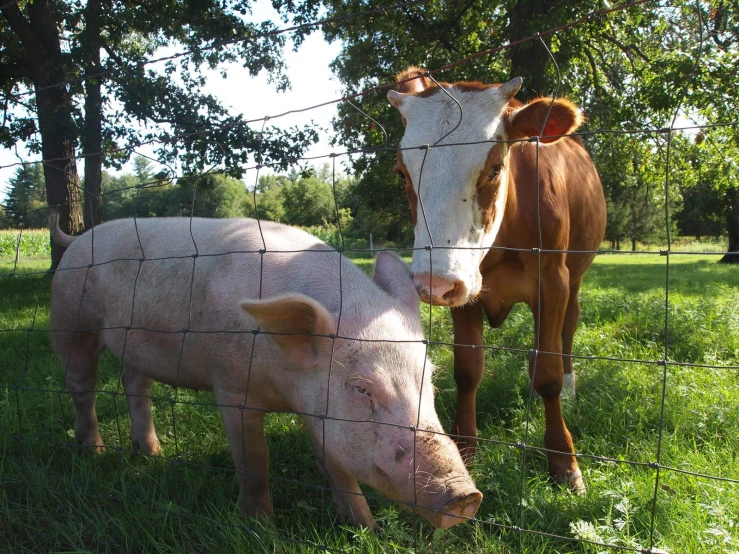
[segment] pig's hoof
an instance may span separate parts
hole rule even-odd
[[[161,455],[162,451],[159,441],[154,437],[153,439],[137,440],[132,440],[132,444],[134,453],[139,453],[144,455],[153,456]]]
[[[90,438],[78,440],[76,442],[84,451],[93,454],[99,454],[105,451],[105,447],[100,436]]]
[[[381,533],[382,529],[372,517],[370,517],[369,520],[357,521],[352,521],[351,524],[355,527],[360,527],[365,528],[374,533]]]
[[[79,442],[77,443],[82,447],[84,451],[93,454],[101,454],[106,450],[105,446],[100,443],[93,443],[87,444]]]
[[[363,528],[375,533],[381,533],[382,529],[371,514],[367,514],[362,516],[353,512],[350,507],[347,509],[337,507],[337,515],[339,520],[357,528]]]

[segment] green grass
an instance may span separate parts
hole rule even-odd
[[[23,230],[0,230],[0,257],[15,257],[16,252],[25,257],[32,256],[50,256],[50,246],[49,231],[46,229],[25,229]]]
[[[524,466],[520,450],[491,442],[483,443],[472,465],[473,476],[485,497],[477,517],[496,524],[517,525],[542,534],[520,533],[480,523],[461,525],[442,533],[365,489],[385,533],[378,536],[338,525],[309,441],[297,416],[272,414],[267,420],[276,525],[269,526],[243,518],[235,509],[237,486],[225,437],[211,394],[178,390],[176,404],[171,388],[155,386],[155,422],[166,456],[154,459],[130,454],[125,399],[119,395],[120,362],[108,354],[103,357],[99,377],[98,414],[104,439],[116,448],[96,457],[63,443],[72,443],[73,406],[63,387],[64,370],[51,351],[47,337],[50,278],[44,275],[48,259],[22,257],[15,276],[0,278],[0,422],[0,552],[213,552],[320,552],[312,543],[348,552],[510,553],[520,551],[528,553],[599,553],[613,549],[555,538],[549,534],[597,541],[625,547],[649,547],[656,470],[619,461],[656,462],[661,431],[660,463],[681,470],[739,480],[739,370],[578,358],[578,399],[565,404],[565,417],[580,453],[616,459],[608,462],[586,457],[580,462],[590,491],[584,498],[552,486],[546,475],[546,459],[528,450]],[[582,289],[582,317],[575,344],[576,355],[647,361],[664,359],[666,258],[656,254],[598,256]],[[716,256],[679,254],[669,256],[668,362],[739,366],[739,273],[735,267],[715,264]],[[662,469],[654,509],[654,545],[671,553],[739,552],[739,485]],[[525,352],[497,351],[489,353],[478,403],[480,436],[502,442],[524,441],[541,447],[544,420],[540,401],[532,400],[530,408]],[[532,343],[532,320],[526,305],[518,305],[500,330],[486,329],[486,344],[526,350]],[[452,350],[434,344],[429,353],[440,369],[435,378],[438,412],[447,427],[453,417],[456,394],[451,374]],[[451,341],[451,323],[446,309],[432,308],[432,340]],[[12,271],[14,258],[0,258],[0,275]],[[355,260],[364,270],[371,271],[371,260]],[[668,384],[662,415],[663,380]]]

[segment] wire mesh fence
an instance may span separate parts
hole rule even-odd
[[[264,163],[261,146],[244,171],[257,216],[255,223],[208,223],[195,217],[199,191],[194,186],[189,217],[158,228],[136,215],[118,226],[119,240],[94,225],[74,259],[52,273],[20,253],[24,230],[18,232],[14,256],[3,264],[0,337],[7,346],[2,375],[2,480],[6,511],[18,510],[40,496],[70,496],[74,506],[92,505],[134,518],[155,518],[184,531],[201,522],[252,548],[304,551],[362,551],[368,543],[392,550],[421,552],[574,550],[655,552],[669,544],[670,520],[686,493],[726,525],[702,545],[717,551],[737,548],[737,526],[731,508],[739,477],[726,460],[715,460],[714,472],[690,465],[696,453],[665,448],[681,431],[670,405],[690,401],[690,384],[703,383],[699,395],[711,395],[711,379],[736,389],[737,364],[706,363],[684,356],[679,343],[681,314],[672,301],[681,254],[717,256],[718,252],[682,252],[671,249],[669,205],[665,202],[666,247],[660,251],[548,248],[550,230],[540,214],[543,142],[560,137],[544,133],[555,102],[550,98],[539,131],[527,139],[456,140],[455,132],[468,121],[453,88],[436,80],[435,74],[527,41],[537,41],[557,63],[541,38],[607,14],[649,3],[645,0],[596,11],[575,21],[404,79],[321,104],[248,121],[264,130],[269,120],[380,92],[423,78],[432,83],[426,96],[447,97],[451,103],[449,126],[430,143],[394,144],[303,158],[297,161],[329,160],[340,244],[319,243],[260,219],[257,190]],[[410,178],[417,203],[416,232],[424,228],[427,239],[397,250],[428,270],[428,293],[445,276],[433,267],[454,251],[531,256],[536,295],[528,302],[537,323],[528,343],[487,333],[479,344],[455,339],[460,323],[438,307],[424,306],[417,316],[403,304],[394,272],[372,286],[345,254],[366,254],[368,249],[346,247],[336,194],[336,161],[354,155],[397,150],[401,159],[420,153],[420,165]],[[544,339],[550,260],[561,255],[592,256],[605,254],[647,255],[664,260],[663,297],[658,306],[661,325],[640,357],[607,350],[570,353]],[[536,243],[525,248],[498,244],[461,247],[435,242],[434,202],[427,160],[436,152],[463,148],[508,149],[523,141],[533,148]],[[451,351],[460,359],[472,350],[501,358],[502,387],[520,391],[516,402],[484,382],[477,397],[480,420],[497,413],[504,423],[486,421],[479,437],[456,430],[454,438],[464,448],[476,443],[477,454],[467,460],[484,503],[466,488],[462,505],[434,490],[446,502],[432,503],[436,473],[462,473],[452,463],[428,466],[429,448],[441,451],[451,444],[437,422],[432,389],[436,386],[442,422],[453,418],[454,385],[431,365],[451,366]],[[379,455],[404,460],[409,490],[361,491],[344,457],[363,470]],[[392,400],[371,398],[384,390],[379,383],[360,384],[351,369],[394,356],[415,361],[396,368],[399,379],[389,389],[400,398],[402,417],[387,416]],[[560,405],[558,382],[553,394],[535,386],[546,372],[574,361],[587,362],[585,393]],[[676,126],[679,106],[668,129],[591,130],[573,135],[621,134],[664,136],[664,194],[671,191],[671,141],[675,132],[713,128],[717,125]],[[550,410],[589,437],[591,451],[552,446],[539,438],[551,432]],[[723,442],[735,440],[731,430],[721,437],[722,422],[737,415],[731,394],[715,392],[715,414],[696,414]],[[360,531],[332,530],[338,515],[358,524],[373,525],[365,494],[388,534],[368,539]],[[581,463],[590,492],[583,501],[565,490],[549,490],[546,459],[553,474],[576,485]],[[604,418],[589,426],[584,402],[619,413],[626,437],[612,435]],[[379,324],[367,316],[383,289],[395,298],[387,310],[406,315]],[[136,198],[183,178],[171,169],[167,175],[104,195],[135,191]],[[621,407],[609,406],[612,392],[628,378],[646,381]],[[450,539],[429,531],[417,515],[435,522],[465,520]],[[326,308],[304,301],[298,311],[287,311],[273,299],[287,293],[303,293]],[[107,279],[119,282],[109,306],[94,305],[96,290]],[[220,308],[225,298],[244,307],[252,317],[235,324]],[[72,301],[51,308],[50,279],[63,281]],[[269,382],[264,361],[310,373],[310,380],[281,369],[281,383]],[[353,25],[364,15],[420,4],[417,0],[330,20]],[[372,467],[359,481],[398,483],[386,468]],[[238,498],[238,506],[254,515],[280,514],[275,525],[230,513]],[[636,482],[643,488],[618,495],[604,481]],[[224,387],[223,357],[232,363],[235,386]],[[627,436],[645,428],[654,436],[635,446]],[[582,302],[586,313],[607,300],[592,294]],[[600,527],[587,514],[614,511]],[[507,323],[523,327],[524,313],[514,310]],[[552,460],[570,459],[567,472],[553,470]],[[392,508],[394,500],[417,516],[405,518]],[[736,332],[736,310],[729,307],[728,330]],[[65,313],[61,328],[49,322],[50,313]],[[265,426],[274,464],[269,468],[263,433]],[[160,360],[148,349],[154,343],[170,356]],[[90,323],[101,315],[119,314],[102,325]],[[391,372],[375,362],[376,379]],[[240,290],[233,277],[241,275],[249,287]],[[97,460],[84,455],[88,450],[104,450]],[[12,547],[14,530],[0,528]],[[491,546],[482,535],[498,537],[501,545]],[[353,409],[369,401],[365,417]],[[55,341],[61,364],[47,343]],[[654,302],[632,308],[656,310]],[[214,167],[201,175],[226,172]],[[317,474],[315,457],[326,475]],[[83,365],[74,356],[90,356]]]

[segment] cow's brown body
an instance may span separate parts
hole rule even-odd
[[[536,144],[521,143],[511,148],[509,154],[508,200],[503,223],[494,246],[484,258],[480,268],[483,279],[483,288],[477,302],[452,309],[456,345],[482,345],[483,311],[492,327],[501,327],[514,303],[524,302],[530,306],[535,321],[540,328],[536,355],[531,358],[530,367],[534,388],[543,399],[546,416],[545,444],[548,449],[565,452],[574,452],[572,440],[563,420],[560,404],[563,374],[572,374],[572,343],[580,312],[578,293],[583,277],[603,239],[606,222],[606,206],[601,183],[593,163],[579,138],[568,138],[539,148],[539,181],[536,177]],[[484,372],[484,350],[458,346],[455,350],[454,371],[459,393],[457,417],[452,433],[462,436],[460,443],[468,447],[473,446],[476,433],[475,394]],[[577,462],[573,456],[558,456],[549,454],[550,470],[557,477],[569,477],[577,472]],[[542,249],[541,256],[531,249]],[[546,252],[552,250],[569,252]]]
[[[512,98],[522,83],[517,77],[502,86],[463,82],[454,84],[432,82],[420,69],[412,67],[397,76],[401,84],[387,95],[390,102],[399,110],[406,129],[398,155],[397,173],[402,177],[411,206],[415,235],[412,268],[417,289],[424,302],[452,307],[455,349],[454,375],[458,386],[458,409],[452,432],[464,454],[472,455],[476,442],[476,392],[484,372],[484,355],[483,336],[484,314],[494,328],[502,325],[514,303],[526,302],[532,310],[537,332],[529,365],[533,386],[544,403],[546,421],[545,446],[548,451],[550,473],[559,480],[566,481],[578,492],[586,491],[571,439],[562,415],[560,396],[567,373],[574,393],[572,354],[573,339],[580,312],[577,292],[603,238],[606,224],[606,207],[602,186],[594,165],[580,138],[569,136],[583,121],[581,113],[569,100],[541,98],[524,105]]]

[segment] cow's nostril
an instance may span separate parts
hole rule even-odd
[[[423,301],[433,305],[445,305],[449,306],[458,304],[464,300],[466,290],[463,282],[459,280],[454,280],[440,275],[420,274],[415,279],[415,284],[420,296]]]
[[[452,289],[446,292],[442,297],[445,300],[452,300],[456,295],[458,291],[459,287],[459,283],[455,283],[455,284]]]

